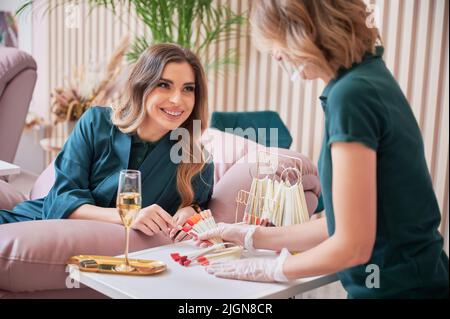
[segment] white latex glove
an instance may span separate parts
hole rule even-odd
[[[257,226],[253,225],[243,224],[232,224],[218,223],[218,227],[215,229],[201,233],[196,240],[196,245],[203,247],[207,246],[211,244],[208,240],[215,237],[220,237],[226,242],[232,242],[236,244],[244,247],[245,249],[252,250],[254,249],[253,244],[253,235],[255,231]]]
[[[283,273],[283,265],[286,258],[291,255],[285,247],[276,259],[264,258],[253,258],[237,260],[225,262],[218,262],[206,267],[206,271],[211,274],[213,274],[217,277],[242,280],[264,282],[285,282],[289,281]]]

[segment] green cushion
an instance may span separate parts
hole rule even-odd
[[[237,135],[254,141],[266,146],[277,147],[289,149],[292,143],[292,138],[286,126],[285,126],[278,113],[271,111],[258,111],[256,112],[213,112],[210,126],[217,129],[225,132],[231,130]],[[278,132],[277,136],[272,135],[270,129],[277,128]]]

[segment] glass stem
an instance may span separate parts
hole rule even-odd
[[[128,257],[129,241],[129,227],[125,227],[126,242],[125,253],[125,262],[128,267],[130,265]]]

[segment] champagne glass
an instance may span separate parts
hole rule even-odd
[[[135,270],[130,264],[128,258],[129,236],[129,230],[131,225],[141,208],[141,175],[139,170],[123,170],[120,172],[117,197],[117,208],[123,224],[125,228],[126,237],[125,256],[125,263],[115,267],[116,271],[131,272]]]

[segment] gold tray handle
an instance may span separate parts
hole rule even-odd
[[[156,260],[129,259],[131,266],[134,268],[132,272],[118,271],[114,267],[124,263],[126,259],[122,258],[105,256],[83,255],[79,255],[70,257],[66,264],[76,266],[80,271],[127,275],[144,276],[159,274],[167,269],[166,263]]]

